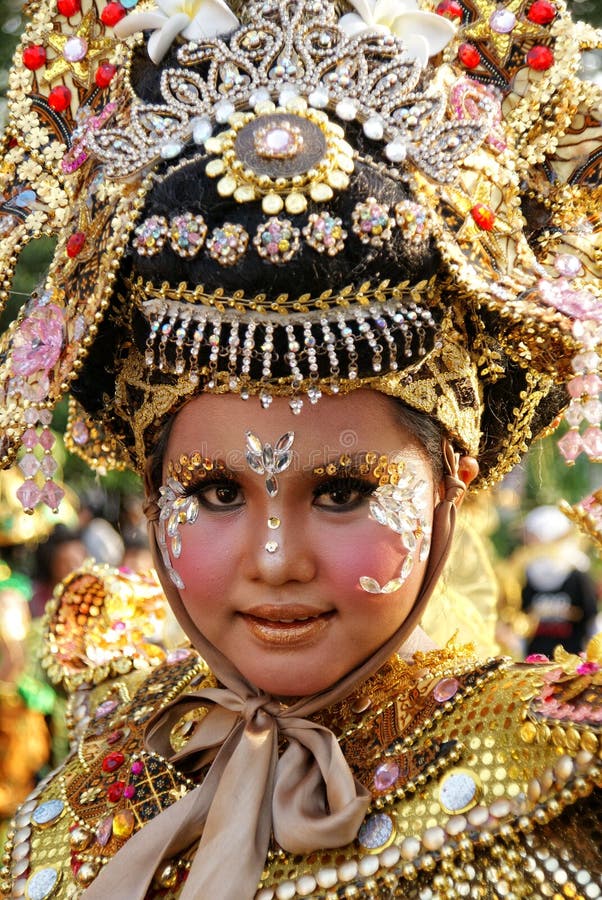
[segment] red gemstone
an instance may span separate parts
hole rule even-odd
[[[464,66],[469,69],[476,69],[480,63],[480,55],[478,50],[473,44],[467,43],[462,43],[458,49],[458,57]]]
[[[98,68],[95,77],[95,82],[100,89],[105,88],[109,85],[117,70],[116,66],[106,61],[102,61]]]
[[[82,250],[86,241],[86,234],[83,232],[77,232],[70,236],[67,242],[66,249],[67,255],[71,258],[76,257]]]
[[[126,14],[126,10],[120,3],[115,0],[111,0],[103,10],[101,14],[101,21],[106,25],[113,28]]]
[[[537,71],[544,71],[549,69],[554,63],[554,54],[552,50],[545,46],[538,45],[534,47],[527,53],[526,60],[529,67]]]
[[[45,65],[47,57],[46,48],[40,45],[33,45],[26,48],[23,52],[22,57],[25,67],[30,70],[34,71]]]
[[[81,11],[81,0],[57,0],[57,9],[60,14],[68,18],[75,15]]]
[[[477,204],[472,208],[471,213],[476,224],[483,230],[490,231],[493,229],[495,222],[495,215],[491,209],[484,204]]]
[[[112,751],[103,758],[102,765],[103,772],[112,772],[119,768],[125,762],[125,757],[123,753],[119,751]]]
[[[71,868],[74,875],[78,875],[77,874],[82,865],[82,859],[76,855],[71,855]]]
[[[112,803],[116,803],[122,798],[125,786],[125,781],[117,781],[110,785],[107,790],[107,796],[108,800]]]
[[[64,85],[53,88],[48,97],[48,103],[53,110],[60,113],[66,110],[69,106],[71,102],[71,90]]]
[[[455,0],[443,0],[438,5],[436,9],[436,13],[449,19],[457,19],[462,20],[464,11],[460,3]]]
[[[527,17],[533,23],[546,26],[551,23],[557,15],[557,8],[548,0],[535,0],[529,10]]]

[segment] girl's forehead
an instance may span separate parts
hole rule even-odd
[[[174,424],[164,459],[164,467],[179,480],[183,472],[196,479],[199,471],[215,473],[220,470],[239,473],[273,463],[279,469],[283,454],[291,460],[289,474],[324,476],[337,474],[374,475],[379,478],[387,468],[419,457],[424,460],[425,452],[419,440],[402,422],[394,401],[370,391],[359,391],[343,397],[326,397],[313,408],[297,416],[292,415],[286,398],[277,398],[267,411],[257,402],[243,401],[231,395],[198,397],[181,410]]]
[[[291,410],[289,400],[283,396],[274,398],[268,409],[263,409],[257,397],[244,401],[233,395],[202,395],[190,401],[177,414],[170,435],[169,450],[202,442],[208,454],[213,456],[221,448],[245,447],[247,433],[251,432],[264,443],[275,444],[285,433],[294,432],[296,450],[316,448],[335,454],[345,452],[364,452],[378,448],[376,444],[383,443],[383,453],[414,440],[402,423],[395,401],[374,391],[358,390],[342,396],[323,396],[314,406],[308,405],[296,416]]]

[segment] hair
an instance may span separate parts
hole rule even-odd
[[[420,442],[432,471],[434,482],[438,483],[444,475],[443,441],[445,433],[442,425],[436,420],[424,413],[413,409],[398,400],[394,400],[396,407],[396,414],[402,426],[406,429]]]

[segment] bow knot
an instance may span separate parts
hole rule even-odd
[[[240,900],[254,895],[272,831],[281,847],[293,853],[343,846],[354,839],[368,807],[370,793],[355,780],[333,733],[323,726],[294,714],[299,703],[288,708],[268,696],[235,691],[225,688],[207,688],[181,695],[147,723],[145,741],[147,750],[160,754],[191,776],[211,763],[203,782],[133,836],[127,843],[149,861],[144,888],[148,888],[158,861],[183,851],[196,839],[200,842],[181,899],[186,900],[215,896],[215,884],[222,884],[218,900]],[[202,706],[208,709],[184,748],[174,753],[169,741],[172,728],[188,713]],[[133,872],[122,873],[120,884],[130,897],[144,897],[137,867]],[[106,897],[102,873],[86,894],[89,899]],[[231,864],[240,874],[230,884],[222,876]],[[288,738],[288,745],[279,757],[279,734]]]
[[[275,704],[273,700],[265,694],[259,696],[247,698],[242,704],[241,709],[241,717],[247,726],[254,725],[261,729],[269,727],[273,718],[277,718],[277,713],[281,711],[279,704]]]

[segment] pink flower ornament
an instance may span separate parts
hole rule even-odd
[[[61,308],[52,303],[34,310],[20,325],[14,338],[12,356],[12,372],[18,377],[25,378],[36,375],[45,375],[53,368],[59,358],[64,345],[64,314]]]
[[[599,664],[593,661],[585,661],[577,667],[577,674],[582,675],[593,675],[600,671],[601,667]]]

